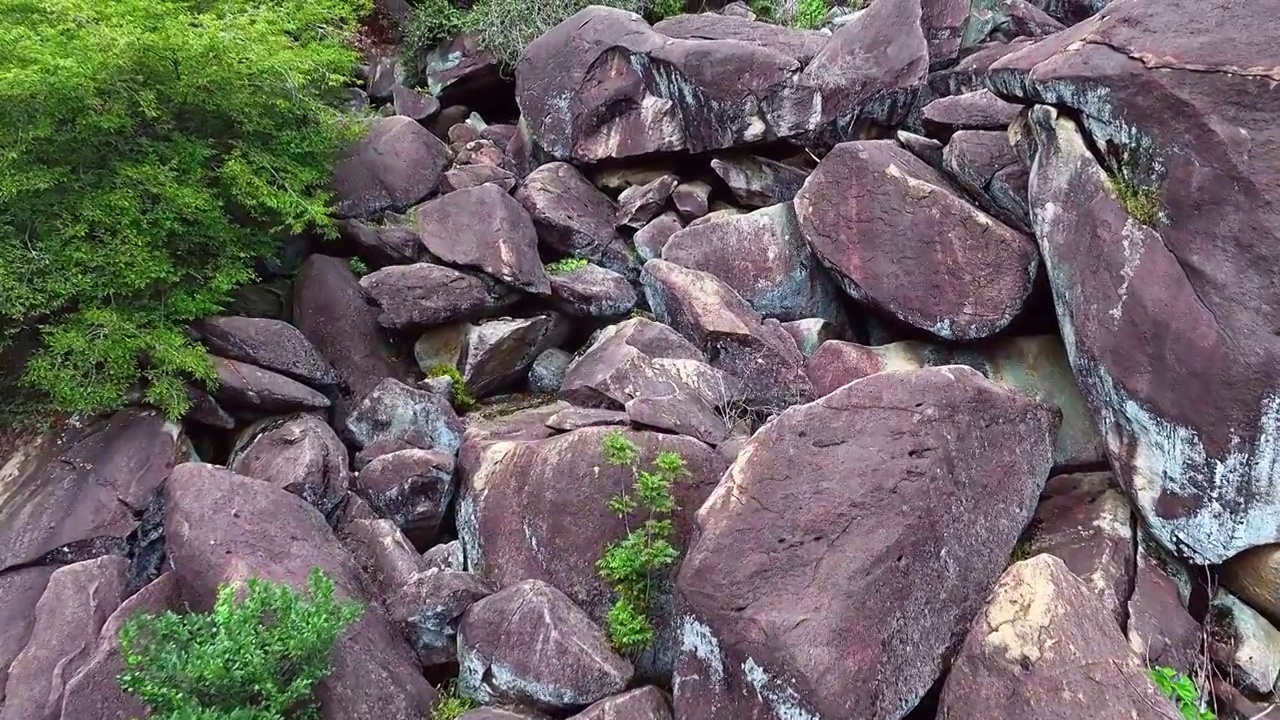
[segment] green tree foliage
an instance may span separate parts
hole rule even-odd
[[[597,563],[597,571],[610,585],[618,596],[608,615],[608,630],[612,643],[620,650],[640,650],[652,644],[654,628],[650,613],[659,582],[679,557],[679,551],[672,541],[673,527],[671,517],[676,508],[671,486],[688,473],[678,452],[658,452],[651,470],[640,469],[638,447],[617,430],[606,435],[602,445],[603,457],[608,464],[630,468],[633,482],[608,502],[609,510],[627,522],[628,534],[620,540],[610,543]]]
[[[821,27],[830,8],[828,0],[799,0],[794,21],[796,27],[804,29],[817,29]]]
[[[119,406],[129,386],[145,380],[146,399],[176,416],[186,409],[185,379],[213,379],[208,360],[183,332],[185,322],[219,311],[233,289],[252,279],[253,259],[269,254],[282,234],[330,227],[324,192],[335,154],[359,129],[328,103],[355,68],[357,57],[344,40],[368,9],[368,0],[0,0],[0,307],[0,343],[8,342],[20,328],[38,328],[42,341],[23,380],[66,410],[97,410]]]
[[[139,698],[158,720],[235,720],[272,720],[315,717],[312,689],[329,671],[330,650],[342,631],[362,614],[360,605],[335,599],[333,582],[316,567],[310,575],[305,598],[286,586],[255,579],[247,580],[243,601],[237,601],[238,588],[230,585],[221,586],[211,613],[135,615],[122,628],[120,639],[125,668],[119,679],[121,688]]]

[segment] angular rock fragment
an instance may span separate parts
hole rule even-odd
[[[525,374],[538,355],[559,343],[562,338],[562,325],[555,315],[540,315],[528,318],[496,319],[469,326],[460,365],[461,371],[469,392],[477,396],[489,395],[515,382]]]
[[[430,547],[436,538],[454,495],[454,459],[452,455],[436,450],[409,449],[383,455],[372,460],[359,471],[353,483],[353,489],[365,499],[379,516],[391,520],[417,548]]]
[[[382,597],[389,597],[405,586],[418,574],[428,569],[423,559],[391,520],[381,518],[372,520],[354,520],[341,527],[339,538],[369,579],[371,587]]]
[[[421,664],[426,668],[457,662],[456,630],[463,613],[473,604],[495,592],[493,588],[470,573],[448,570],[428,570],[415,576],[388,600],[388,614],[412,645]]]
[[[429,326],[474,319],[499,312],[516,301],[516,294],[487,277],[428,263],[417,263],[409,265],[394,265],[369,274],[360,280],[360,284],[383,310],[377,319],[385,327],[397,330],[420,329]]]
[[[229,469],[241,475],[264,481],[301,497],[328,517],[346,497],[350,476],[347,449],[325,420],[313,414],[301,414],[294,416],[267,418],[246,429],[240,437],[227,462]]]
[[[426,450],[439,450],[448,454],[455,453],[461,441],[463,426],[448,401],[436,395],[410,387],[396,380],[388,379],[380,383],[352,412],[346,421],[346,431],[358,447],[367,447],[377,443],[400,443]]]
[[[636,252],[642,262],[661,256],[662,251],[666,243],[672,235],[683,227],[677,212],[667,211],[656,217],[637,232],[633,238]]]
[[[221,357],[250,364],[279,373],[313,387],[324,387],[336,384],[338,380],[335,370],[323,356],[298,329],[283,321],[271,319],[228,316],[216,316],[200,320],[193,325],[211,352]]]
[[[650,685],[599,701],[580,713],[574,716],[569,720],[671,720],[672,716],[668,700],[665,694],[656,687]]]
[[[555,393],[559,391],[564,380],[567,369],[573,361],[573,355],[559,348],[551,348],[539,354],[530,367],[528,378],[528,384],[531,392],[540,393]]]
[[[766,158],[750,155],[726,155],[711,160],[711,169],[728,185],[738,203],[752,207],[764,207],[792,201],[804,183],[809,173],[802,169]]]
[[[624,316],[633,310],[638,300],[635,290],[625,276],[594,264],[587,265],[565,272],[551,273],[552,304],[566,314],[578,317],[613,318]]]
[[[330,404],[329,399],[318,391],[282,375],[248,364],[211,355],[214,368],[217,374],[217,383],[212,395],[223,405],[231,409],[261,412],[292,412],[327,408]]]
[[[614,225],[641,228],[663,210],[668,200],[679,182],[678,176],[666,174],[644,185],[631,186],[623,191],[618,198],[618,208]]]
[[[445,146],[425,128],[409,117],[395,116],[373,120],[369,134],[352,148],[335,170],[333,183],[336,199],[338,217],[371,219],[388,209],[401,212],[428,197],[436,188],[447,161]]]
[[[553,162],[534,169],[522,182],[514,196],[532,217],[540,243],[557,254],[582,258],[631,278],[638,276],[639,267],[625,240],[616,232],[614,220],[617,210],[612,200],[586,180],[578,170],[568,163]]]
[[[1280,674],[1280,630],[1247,605],[1227,592],[1220,590],[1213,599],[1206,617],[1208,636],[1208,651],[1215,663],[1224,668],[1232,685],[1257,695],[1271,695]]]

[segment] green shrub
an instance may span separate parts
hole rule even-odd
[[[452,0],[421,0],[411,8],[404,30],[403,47],[410,49],[428,48],[450,38],[466,29],[466,16],[454,5]]]
[[[360,258],[351,258],[349,261],[349,266],[352,273],[359,277],[369,274],[369,269],[367,264]]]
[[[685,11],[685,0],[653,0],[650,10],[651,15],[657,19],[661,19],[683,14]]]
[[[620,650],[641,650],[652,643],[655,628],[649,615],[658,583],[678,558],[680,552],[672,542],[673,528],[671,517],[676,508],[671,490],[673,483],[688,473],[680,454],[672,452],[658,452],[651,470],[640,470],[638,447],[618,431],[607,434],[602,445],[604,460],[611,465],[626,467],[631,470],[633,482],[608,502],[609,510],[627,521],[628,533],[623,539],[610,543],[597,563],[597,570],[618,596],[608,615],[608,630],[612,643]]]
[[[212,611],[206,614],[138,614],[126,621],[120,636],[125,669],[119,679],[120,687],[146,704],[156,720],[223,719],[268,720],[315,717],[312,689],[329,671],[329,655],[336,638],[363,612],[357,604],[335,600],[333,583],[317,568],[311,572],[305,599],[286,586],[255,579],[248,579],[243,601],[236,602],[237,587],[227,585],[220,588]]]
[[[462,374],[455,366],[441,363],[434,366],[424,375],[428,378],[448,377],[452,380],[451,391],[451,397],[453,405],[460,410],[467,410],[472,408],[476,405],[476,401],[467,388],[465,379]]]
[[[431,720],[456,720],[469,710],[475,709],[478,705],[471,699],[459,694],[455,682],[451,681],[439,689],[440,698],[431,715]]]
[[[366,0],[10,0],[0,4],[0,207],[0,344],[9,343],[21,328],[37,329],[43,338],[25,373],[24,384],[44,392],[57,407],[77,411],[116,408],[135,381],[146,382],[145,398],[175,417],[187,409],[184,380],[213,378],[208,358],[182,332],[185,322],[219,311],[234,288],[253,279],[253,261],[272,252],[281,234],[331,226],[324,192],[336,153],[359,132],[356,124],[329,105],[358,61],[344,39],[369,6]]]
[[[569,257],[547,264],[544,269],[548,274],[557,275],[568,274],[585,267],[589,264],[587,260],[580,258]]]
[[[1207,706],[1193,680],[1170,667],[1156,666],[1149,669],[1153,683],[1162,695],[1172,700],[1184,720],[1216,720],[1216,715]]]
[[[752,13],[756,15],[758,20],[767,21],[775,21],[780,13],[780,9],[776,0],[751,0],[749,7]]]
[[[817,29],[821,27],[830,9],[828,0],[799,0],[796,15],[793,22],[795,27],[806,29]]]

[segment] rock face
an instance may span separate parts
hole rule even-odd
[[[1269,180],[1280,155],[1280,128],[1261,119],[1280,109],[1280,98],[1261,90],[1271,84],[1270,72],[1199,72],[1199,68],[1272,66],[1278,53],[1270,34],[1240,28],[1259,28],[1254,7],[1238,6],[1207,14],[1192,40],[1184,22],[1198,13],[1193,3],[1143,1],[1113,5],[1093,19],[993,64],[990,83],[999,94],[1032,102],[1051,102],[1078,112],[1095,147],[1114,143],[1127,188],[1150,188],[1118,192],[1087,147],[1081,126],[1047,108],[1035,108],[1030,115],[1030,139],[1035,151],[1028,192],[1034,223],[1074,370],[1108,443],[1112,463],[1149,527],[1162,543],[1196,562],[1217,563],[1249,547],[1280,540],[1280,486],[1275,484],[1280,342],[1271,325],[1280,297],[1269,270],[1280,221],[1272,209],[1280,199],[1280,187]],[[1133,58],[1158,57],[1177,61],[1150,61],[1166,69],[1152,70]],[[1152,203],[1151,213],[1138,209],[1135,193]],[[1126,193],[1140,218],[1131,217],[1120,197]]]
[[[470,573],[451,570],[429,570],[417,574],[388,600],[388,613],[413,646],[419,660],[425,668],[457,662],[456,630],[462,615],[472,604],[493,593],[493,588]]]
[[[631,278],[635,277],[639,270],[634,255],[614,226],[615,205],[610,198],[591,184],[578,170],[568,163],[554,162],[539,167],[529,174],[514,195],[532,217],[540,243],[556,253],[582,258]]]
[[[391,453],[375,458],[360,470],[354,482],[354,488],[370,505],[379,516],[392,520],[415,546],[425,548],[435,540],[446,512],[454,496],[453,472],[454,468],[453,455],[440,451],[408,449]]]
[[[211,352],[222,357],[247,363],[282,374],[314,387],[323,387],[336,384],[338,379],[334,369],[299,330],[285,322],[273,318],[225,317],[205,318],[194,326]]]
[[[435,190],[446,163],[446,146],[424,127],[409,117],[395,116],[374,119],[367,136],[352,148],[348,156],[335,170],[334,189],[337,199],[337,213],[339,217],[371,218],[387,210],[402,211],[426,198]]]
[[[633,310],[638,300],[636,292],[625,276],[592,263],[568,272],[550,274],[554,306],[567,314],[580,317],[614,318],[624,316]]]
[[[938,713],[939,720],[1065,720],[1069,718],[1092,717],[1103,707],[1108,717],[1156,720],[1178,715],[1172,703],[1157,693],[1140,658],[1131,654],[1117,628],[1109,620],[1109,612],[1081,580],[1072,574],[1060,560],[1050,555],[1040,555],[1009,567],[997,584],[985,609],[979,614],[944,686]]]
[[[795,204],[801,231],[822,261],[833,271],[851,297],[878,308],[899,319],[948,340],[971,340],[988,336],[1006,327],[1021,311],[1040,269],[1034,241],[982,212],[954,191],[939,173],[896,143],[887,140],[843,143],[827,154],[796,197]]]
[[[292,412],[327,408],[330,404],[329,399],[318,391],[282,375],[245,363],[212,356],[212,362],[217,375],[217,385],[212,394],[220,404],[233,409],[260,412]]]
[[[349,437],[361,448],[382,444],[389,446],[397,444],[424,449],[436,449],[449,454],[456,452],[461,440],[463,426],[448,401],[434,394],[388,379],[379,384],[347,418],[346,426]]]
[[[631,665],[612,651],[602,630],[562,592],[542,581],[529,580],[507,588],[472,605],[464,615],[458,628],[459,682],[462,693],[483,703],[513,703],[550,711],[570,710],[587,705],[627,688],[634,671]]]
[[[969,368],[954,366],[874,375],[848,385],[817,401],[784,412],[754,435],[697,516],[701,534],[681,567],[677,581],[680,642],[675,674],[675,716],[684,718],[845,717],[897,720],[910,710],[934,683],[1001,570],[1032,511],[1049,471],[1056,418],[1051,409],[994,385]]]
[[[558,318],[552,315],[541,315],[529,318],[514,318],[493,320],[468,327],[464,353],[461,359],[461,370],[469,391],[478,396],[488,395],[509,385],[524,375],[539,354],[557,344],[560,336]]]
[[[338,543],[322,516],[301,499],[259,481],[244,478],[211,465],[189,463],[176,467],[165,486],[167,550],[185,601],[193,610],[204,611],[211,607],[218,584],[258,577],[302,590],[313,567],[319,567],[333,580],[337,596],[367,603],[363,615],[336,641],[330,674],[316,687],[324,720],[356,718],[425,718],[436,700],[436,693],[423,677],[410,649],[376,604],[368,605],[359,568]]]
[[[264,481],[301,497],[327,516],[334,510],[347,494],[350,475],[347,450],[331,427],[321,418],[309,413],[290,417],[265,419],[246,430],[228,462],[229,468],[239,474]]]
[[[384,327],[400,330],[422,329],[428,326],[479,318],[496,312],[514,300],[514,293],[486,277],[428,263],[417,263],[409,265],[395,265],[371,273],[360,280],[360,284],[383,310],[378,319]]]
[[[1280,631],[1257,612],[1227,592],[1219,591],[1213,599],[1206,617],[1208,636],[1208,651],[1216,664],[1225,669],[1233,685],[1251,693],[1264,696],[1272,693],[1280,670]]]
[[[671,720],[672,715],[667,698],[662,691],[653,686],[647,686],[600,701],[572,718],[570,720]]]
[[[903,118],[928,65],[919,4],[907,0],[889,0],[878,3],[840,30],[813,56],[808,44],[782,41],[759,29],[750,43],[737,38],[705,40],[674,39],[647,25],[637,14],[594,6],[572,16],[527,46],[516,73],[518,102],[533,142],[556,159],[586,163],[658,152],[686,151],[698,152],[817,132],[845,131],[860,120],[894,124]]]

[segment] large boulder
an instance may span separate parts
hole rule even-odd
[[[682,564],[677,580],[680,642],[675,673],[675,716],[709,720],[775,717],[831,717],[899,720],[919,702],[942,672],[1030,518],[1048,474],[1057,419],[1052,409],[995,385],[968,367],[953,366],[877,374],[850,384],[818,401],[785,411],[753,436],[698,514],[700,536]]]
[[[204,343],[215,355],[250,364],[285,375],[313,387],[324,387],[336,384],[338,380],[335,370],[308,339],[296,328],[282,320],[231,316],[208,317],[193,324]]]
[[[530,214],[537,230],[539,242],[553,253],[582,258],[631,278],[638,276],[639,269],[634,254],[616,230],[614,224],[616,209],[612,200],[588,181],[578,170],[568,163],[554,162],[537,168],[524,179],[514,196]]]
[[[563,337],[565,328],[557,315],[549,314],[523,318],[505,318],[491,320],[467,327],[459,365],[468,391],[477,396],[485,396],[506,388],[523,377],[536,358],[544,351],[556,346]]]
[[[31,636],[35,618],[35,610],[52,574],[57,568],[46,565],[37,565],[24,568],[8,570],[0,575],[0,699],[4,696],[10,666],[14,659],[22,652]]]
[[[406,265],[392,265],[362,277],[359,283],[383,310],[377,319],[385,327],[397,330],[419,330],[429,326],[474,319],[494,314],[511,304],[516,298],[514,292],[486,276],[428,263],[417,263]]]
[[[373,120],[367,135],[353,147],[335,169],[333,182],[338,216],[346,218],[372,218],[387,210],[402,211],[428,197],[436,188],[447,161],[447,150],[444,144],[424,127],[409,117],[393,116]]]
[[[367,501],[378,516],[391,520],[416,547],[428,548],[435,540],[454,496],[454,459],[452,454],[436,450],[405,449],[374,458],[359,471],[353,483],[353,489]]]
[[[556,159],[582,163],[661,152],[699,152],[815,133],[846,133],[859,121],[894,125],[903,119],[923,79],[928,63],[918,1],[882,0],[842,28],[814,55],[808,35],[799,44],[791,40],[799,35],[779,30],[754,29],[752,42],[719,31],[717,39],[675,39],[646,24],[638,15],[610,8],[592,7],[582,10],[535,40],[526,49],[516,71],[517,99],[533,142]]]
[[[551,273],[552,304],[564,313],[578,317],[601,318],[615,318],[628,315],[635,307],[639,297],[625,275],[594,264],[586,265],[564,271]]]
[[[457,663],[457,627],[462,616],[471,605],[493,593],[494,588],[471,573],[447,569],[429,569],[415,575],[387,600],[388,613],[414,648],[418,658],[425,668]]]
[[[1037,277],[1040,263],[1034,240],[1010,228],[969,203],[942,175],[892,140],[845,142],[826,155],[794,200],[800,228],[821,261],[833,271],[851,297],[946,340],[971,340],[989,336],[1005,328],[1022,310]]]
[[[398,445],[428,450],[439,450],[450,455],[456,452],[461,441],[463,426],[448,400],[438,395],[406,385],[393,379],[387,379],[381,383],[352,411],[345,424],[347,434],[357,447],[366,448],[377,445],[388,447]]]
[[[223,406],[231,409],[257,413],[306,411],[330,407],[330,400],[318,391],[283,375],[248,364],[211,355],[212,364],[216,373],[217,384],[213,390],[213,397]]]
[[[301,414],[292,416],[268,418],[253,424],[242,433],[228,460],[227,466],[238,474],[264,481],[301,497],[326,515],[331,514],[346,496],[350,477],[347,449],[326,421],[315,414]]]
[[[573,717],[569,720],[671,720],[672,716],[667,696],[655,686],[647,686],[599,701]]]
[[[378,604],[370,604],[360,569],[338,542],[322,515],[298,497],[268,485],[208,464],[188,463],[176,467],[165,486],[165,545],[184,600],[193,611],[207,611],[212,605],[219,586],[256,577],[303,590],[313,568],[322,569],[334,583],[336,596],[365,604],[361,617],[339,637],[332,655],[332,671],[316,688],[323,720],[359,718],[414,719],[426,717],[438,696],[422,675],[411,648],[390,623]]]
[[[993,590],[986,608],[978,615],[946,681],[939,704],[938,720],[1055,720],[1086,717],[1110,717],[1137,720],[1157,720],[1178,716],[1175,706],[1156,691],[1142,660],[1131,652],[1102,602],[1056,556],[1040,555],[1009,567]]]
[[[1280,238],[1280,185],[1273,180],[1280,155],[1280,128],[1267,119],[1280,111],[1280,98],[1271,90],[1280,53],[1270,28],[1274,2],[1226,5],[1209,12],[1187,0],[1138,0],[1111,5],[1092,19],[994,63],[988,72],[992,89],[1008,99],[1057,105],[1032,109],[1028,141],[1035,155],[1028,189],[1035,233],[1047,268],[1061,327],[1082,391],[1105,435],[1115,472],[1159,541],[1197,563],[1218,563],[1249,547],[1280,540],[1280,484],[1276,484],[1280,371],[1280,335],[1273,331],[1280,297],[1271,269]],[[1120,164],[1105,171],[1091,149],[1102,148]],[[1187,18],[1198,18],[1195,33],[1188,32]]]

